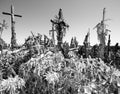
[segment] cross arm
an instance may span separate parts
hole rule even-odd
[[[2,13],[2,14],[9,15],[11,15],[11,13],[3,12]],[[14,14],[14,16],[19,17],[23,17],[20,15]]]
[[[58,24],[58,23],[51,19],[50,21],[54,24]]]
[[[20,15],[15,15],[17,14],[13,15],[17,17],[23,17]]]
[[[2,12],[2,14],[8,15],[12,15],[11,14],[6,12]]]
[[[55,31],[57,30],[52,30],[54,29],[48,31],[51,31],[49,32]]]

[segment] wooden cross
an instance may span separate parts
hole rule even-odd
[[[11,49],[13,44],[13,46],[17,45],[16,44],[16,39],[15,26],[15,17],[23,17],[20,15],[14,14],[14,8],[11,4],[11,13],[3,12],[4,15],[10,15],[11,17],[11,30],[12,34],[11,39]],[[14,48],[14,47],[13,47],[13,48]]]
[[[18,17],[23,17],[20,15],[14,14],[14,8],[11,4],[11,13],[3,12],[3,14],[8,15],[12,16],[11,17],[11,31],[14,32],[15,30],[15,19],[13,18]]]
[[[54,18],[56,19],[51,20],[52,24],[54,24],[55,29],[57,34],[57,42],[58,40],[57,44],[59,48],[60,51],[62,45],[61,45],[63,40],[63,36],[64,37],[66,32],[66,28],[70,27],[68,26],[70,25],[67,25],[63,18],[62,9],[60,9],[58,14],[59,15]]]

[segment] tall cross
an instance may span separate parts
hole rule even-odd
[[[69,26],[68,23],[67,25],[63,18],[62,9],[59,9],[58,17],[57,15],[55,18],[56,19],[51,20],[52,24],[54,24],[55,29],[57,34],[57,39],[58,43],[57,41],[58,48],[60,51],[62,47],[61,43],[62,45],[63,37],[64,37],[66,32],[66,28],[70,27]]]
[[[17,46],[16,39],[15,26],[15,17],[23,17],[20,15],[14,14],[14,8],[11,4],[11,13],[3,12],[4,15],[10,15],[11,17],[11,34],[12,32],[11,41],[11,48],[12,50]]]

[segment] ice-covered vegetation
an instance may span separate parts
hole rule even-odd
[[[46,50],[44,53],[31,55],[30,50],[24,50],[22,49],[21,51],[17,51],[17,52],[3,54],[0,61],[0,93],[3,94],[54,94],[108,94],[118,92],[118,89],[120,85],[120,71],[112,66],[108,65],[105,64],[101,59],[97,58],[90,58],[92,57],[86,58],[79,58],[74,52],[74,51],[69,52],[68,55],[69,58],[65,58],[61,52],[62,51],[56,51]],[[35,49],[32,49],[33,53],[34,53]]]

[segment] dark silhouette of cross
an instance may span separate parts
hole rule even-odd
[[[11,4],[11,13],[3,12],[4,15],[10,15],[11,17],[11,30],[12,34],[11,39],[11,49],[12,49],[17,45],[16,40],[15,26],[15,17],[23,17],[20,15],[14,14],[14,8]]]

